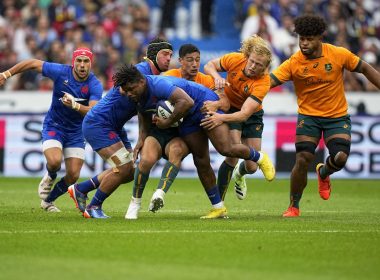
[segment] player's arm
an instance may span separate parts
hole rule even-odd
[[[380,73],[374,69],[371,65],[364,61],[361,61],[361,64],[358,70],[359,73],[361,73],[372,83],[379,89],[380,89]]]
[[[224,72],[224,71],[221,66],[221,59],[219,58],[218,58],[208,61],[204,67],[204,72],[214,78],[215,88],[218,89],[224,88],[227,82],[226,81],[224,78],[223,79],[219,73],[220,72]]]
[[[180,88],[176,87],[169,99],[169,100],[173,105],[174,103],[174,110],[170,118],[168,118],[172,120],[172,124],[178,121],[186,115],[194,105],[194,101],[193,100],[185,91]]]
[[[0,74],[0,86],[4,84],[6,80],[10,78],[10,77],[28,70],[33,70],[37,71],[41,73],[42,71],[42,65],[45,62],[37,59],[28,59],[20,62],[15,65],[9,69],[5,71]]]
[[[194,102],[192,98],[183,90],[181,88],[175,87],[169,99],[170,102],[174,105],[174,109],[172,114],[167,119],[157,118],[156,126],[163,129],[169,127],[175,123],[179,121],[188,113],[194,104]]]
[[[259,101],[258,103],[254,98],[247,98],[242,107],[240,111],[230,114],[221,114],[214,112],[208,112],[209,116],[209,117],[202,120],[201,125],[202,126],[209,130],[214,128],[220,125],[224,122],[228,123],[233,122],[245,122],[253,113],[257,111],[257,109],[260,105]]]
[[[228,112],[228,111],[230,107],[230,103],[228,98],[224,92],[224,89],[218,89],[214,91],[218,94],[220,100],[216,101],[205,101],[203,106],[202,107],[201,111],[203,112],[207,112],[212,111],[214,112],[218,110],[222,110],[224,112]]]

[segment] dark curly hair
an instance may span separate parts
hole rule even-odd
[[[117,70],[112,77],[112,79],[114,83],[114,87],[122,86],[128,83],[135,83],[144,78],[143,74],[133,65],[129,65],[125,64],[120,67]]]
[[[294,22],[295,27],[294,32],[301,36],[307,37],[308,36],[315,36],[322,35],[326,29],[326,23],[323,18],[319,16],[311,14],[307,14],[296,18]]]

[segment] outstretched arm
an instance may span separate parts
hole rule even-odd
[[[380,73],[374,69],[371,65],[364,61],[363,60],[361,66],[359,69],[359,73],[365,74],[364,75],[365,77],[379,89],[380,89]]]
[[[33,70],[37,71],[41,73],[42,71],[42,66],[44,62],[44,61],[39,60],[35,59],[28,59],[20,62],[15,65],[9,69],[5,71],[0,74],[0,86],[2,86],[5,82],[8,79],[12,76],[23,72],[29,70]]]

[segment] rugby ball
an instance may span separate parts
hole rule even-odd
[[[174,110],[174,108],[173,104],[169,103],[171,102],[167,100],[159,100],[157,103],[157,108],[156,106],[157,111],[156,113],[158,117],[165,119],[167,119],[170,117]],[[172,127],[177,127],[179,124],[179,122],[177,122],[173,124]],[[183,119],[179,120],[182,121]]]

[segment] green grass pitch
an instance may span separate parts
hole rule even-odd
[[[198,218],[208,212],[210,205],[198,179],[177,179],[165,199],[165,207],[155,214],[146,211],[157,180],[153,178],[148,184],[143,199],[143,208],[137,221],[126,221],[124,217],[131,194],[131,184],[121,186],[104,204],[104,211],[113,218],[105,220],[83,219],[68,195],[59,198],[56,203],[63,213],[47,213],[40,209],[37,193],[38,178],[8,178],[0,177],[0,279],[39,279],[141,279],[216,279],[220,280],[263,279],[335,279],[379,279],[380,271],[380,180],[333,180],[333,192],[329,201],[324,201],[319,198],[316,181],[311,179],[301,202],[302,217],[283,219],[281,215],[288,205],[289,180],[277,180],[271,183],[256,179],[249,179],[248,197],[243,201],[237,200],[231,186],[226,198],[230,219],[201,220]]]

